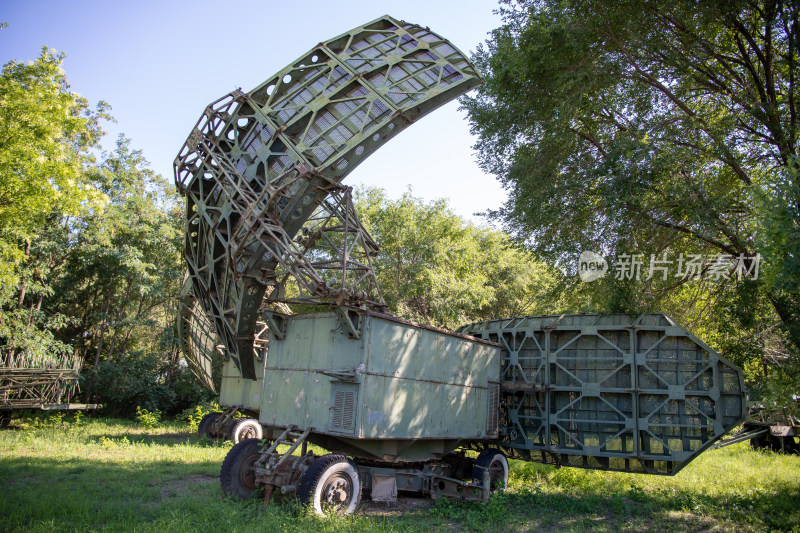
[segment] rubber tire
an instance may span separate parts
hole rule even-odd
[[[768,447],[768,441],[764,437],[764,435],[761,435],[751,438],[749,442],[752,449],[757,450],[763,449]]]
[[[205,436],[211,439],[216,439],[219,437],[215,434],[211,434],[209,431],[211,424],[215,419],[223,415],[219,412],[214,412],[205,414],[198,425],[198,436],[202,437]]]
[[[494,475],[490,479],[490,492],[494,493],[498,491],[503,492],[508,485],[508,476],[509,470],[507,458],[500,450],[488,448],[482,451],[479,455],[473,468],[473,482],[480,484],[483,482],[483,472],[487,467],[490,471],[490,475],[492,475],[492,470],[495,470]],[[497,477],[497,470],[502,468],[502,478]]]
[[[223,494],[227,496],[235,496],[243,500],[251,499],[259,493],[259,487],[255,485],[253,465],[260,455],[261,447],[258,439],[246,439],[237,444],[230,449],[223,462],[220,473],[220,482]]]
[[[316,514],[324,514],[330,505],[326,503],[323,507],[323,491],[326,487],[326,483],[330,481],[336,476],[343,477],[350,482],[352,489],[349,501],[344,507],[332,508],[336,514],[346,515],[351,514],[357,509],[360,503],[362,486],[357,466],[343,455],[337,454],[328,454],[314,461],[300,478],[297,494],[301,502],[311,506]]]
[[[230,439],[235,445],[246,439],[254,438],[255,439],[263,439],[263,429],[260,423],[256,420],[252,418],[242,418],[235,421],[231,427],[230,432]]]

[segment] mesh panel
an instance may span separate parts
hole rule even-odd
[[[527,317],[486,322],[462,327],[460,331],[500,342],[505,349],[501,367],[503,404],[500,445],[531,460],[582,467],[666,474],[674,474],[703,449],[740,422],[745,414],[742,372],[664,315],[647,315],[634,319],[627,315],[567,315],[559,317]]]

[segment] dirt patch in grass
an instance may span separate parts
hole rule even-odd
[[[399,496],[396,502],[391,503],[383,502],[377,502],[367,499],[362,499],[362,504],[358,513],[367,516],[399,516],[410,512],[427,510],[434,504],[432,499],[424,497],[411,497]]]
[[[699,515],[684,511],[667,511],[665,514],[665,519],[676,526],[685,526],[688,530],[700,532],[725,531],[730,529],[728,526],[710,517]],[[659,524],[652,524],[656,526]]]
[[[193,490],[193,487],[199,484],[214,483],[218,482],[217,476],[203,475],[191,475],[184,477],[170,480],[163,485],[159,490],[160,498],[178,497],[183,495],[189,491]]]

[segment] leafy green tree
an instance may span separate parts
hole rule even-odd
[[[408,192],[396,200],[388,199],[382,189],[368,188],[356,192],[356,205],[361,221],[382,249],[373,261],[378,280],[391,311],[400,316],[424,323],[453,328],[470,321],[527,314],[555,312],[564,303],[553,297],[560,275],[514,244],[507,235],[490,229],[477,227],[457,216],[442,198],[428,204]]]
[[[129,141],[121,136],[113,153],[105,154],[101,164],[90,171],[92,182],[111,199],[105,208],[73,222],[63,238],[70,240],[69,253],[53,282],[55,297],[46,302],[46,308],[51,312],[74,317],[73,324],[61,331],[61,340],[71,345],[96,368],[103,361],[112,362],[130,351],[138,351],[149,354],[161,353],[164,358],[175,358],[170,341],[164,346],[163,331],[171,332],[175,303],[182,273],[181,250],[182,216],[174,189],[167,181],[153,173],[140,151],[131,150]]]
[[[106,117],[107,105],[100,103],[95,113],[91,111],[86,100],[71,91],[61,68],[63,56],[44,47],[38,59],[27,63],[12,61],[5,65],[0,76],[0,260],[0,298],[8,298],[18,285],[20,268],[29,249],[28,244],[39,232],[54,211],[73,216],[88,208],[101,206],[106,198],[86,180],[83,171],[89,158],[89,150],[95,146],[101,134],[99,120]]]
[[[99,164],[93,156],[100,134],[99,120],[107,117],[107,106],[101,103],[95,112],[89,111],[86,101],[70,91],[60,64],[64,56],[46,49],[35,62],[6,64],[0,77],[0,279],[0,331],[1,365],[35,367],[79,367],[85,359],[91,366],[84,388],[87,399],[91,397],[109,405],[118,412],[131,412],[137,395],[148,409],[168,409],[176,397],[168,389],[180,372],[172,328],[182,270],[181,254],[183,216],[174,186],[152,172],[140,151],[133,150],[122,135],[111,153],[103,153]],[[134,369],[140,369],[143,376],[129,376]]]
[[[66,219],[89,210],[101,209],[107,198],[86,177],[84,170],[92,160],[90,153],[102,133],[98,121],[108,117],[106,104],[100,103],[95,112],[91,111],[86,100],[71,91],[61,68],[63,55],[44,48],[38,59],[27,63],[12,61],[6,64],[0,74],[0,345],[3,349],[3,365],[25,364],[74,366],[69,347],[58,341],[53,332],[67,324],[69,317],[44,313],[41,308],[42,299],[51,292],[46,280],[49,265],[37,261],[31,254],[36,252],[33,242]]]
[[[719,344],[731,339],[732,329],[761,339],[759,351],[763,363],[789,364],[787,358],[771,361],[765,355],[769,343],[779,343],[785,356],[800,347],[800,229],[800,192],[798,178],[798,54],[800,43],[797,2],[748,0],[740,2],[544,0],[502,3],[503,24],[473,57],[488,79],[477,95],[461,100],[468,111],[484,170],[495,174],[510,191],[510,201],[495,214],[511,232],[526,239],[540,256],[574,265],[578,250],[598,250],[609,256],[641,252],[645,258],[671,250],[674,261],[679,253],[736,258],[762,256],[760,278],[754,282],[723,276],[686,300],[695,289],[683,286],[687,279],[656,280],[635,286],[606,279],[594,287],[607,295],[606,304],[623,303],[614,310],[648,310],[689,305],[708,318],[703,307],[726,313],[712,318]],[[740,343],[741,354],[752,353]]]

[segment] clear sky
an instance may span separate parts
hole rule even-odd
[[[317,44],[385,14],[430,28],[470,54],[501,21],[492,11],[498,6],[494,0],[415,0],[393,3],[358,1],[231,1],[227,2],[150,0],[130,2],[83,0],[0,0],[0,21],[8,21],[8,28],[0,30],[0,61],[36,59],[43,45],[66,53],[64,68],[72,89],[94,103],[101,99],[109,103],[118,124],[106,124],[108,149],[121,131],[131,138],[133,147],[143,150],[153,170],[171,179],[173,160],[204,108],[212,101],[239,87],[247,92]],[[385,188],[391,197],[399,197],[410,185],[415,195],[430,199],[446,197],[459,215],[479,222],[472,214],[500,206],[506,195],[493,177],[482,173],[476,164],[468,124],[456,101],[450,103],[424,118],[393,139],[350,174],[345,182],[351,185],[372,185]]]

